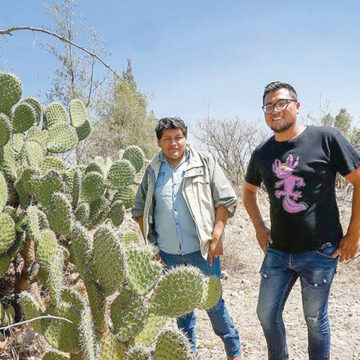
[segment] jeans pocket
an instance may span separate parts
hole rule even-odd
[[[337,260],[337,258],[333,258],[332,255],[335,251],[337,248],[337,246],[331,246],[318,250],[315,251],[316,254],[324,258],[326,258],[333,261]]]
[[[320,290],[330,286],[336,272],[336,266],[333,267],[329,269],[316,268],[314,269],[307,269],[301,272],[300,277],[302,282],[308,286],[315,289],[319,289]]]

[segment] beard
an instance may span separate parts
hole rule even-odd
[[[291,128],[293,124],[292,122],[287,122],[283,124],[279,127],[273,126],[270,127],[272,131],[276,132],[274,133],[279,133],[284,132]]]

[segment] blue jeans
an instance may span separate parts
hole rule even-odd
[[[287,253],[269,247],[260,271],[262,276],[257,311],[267,342],[269,360],[288,360],[289,356],[286,341],[286,337],[282,314],[286,300],[296,280],[300,277],[303,309],[308,331],[308,351],[310,360],[330,360],[330,329],[328,319],[328,298],[331,284],[337,268],[338,259],[330,258],[337,246],[330,246],[318,251],[312,251],[299,254]]]
[[[239,334],[237,330],[233,325],[224,301],[221,296],[217,305],[207,311],[209,317],[214,331],[216,335],[220,336],[224,344],[227,355],[233,357],[241,354],[241,348]],[[200,269],[206,276],[215,276],[220,279],[221,272],[220,259],[214,259],[212,266],[209,266],[207,262],[201,255],[200,251],[184,255],[171,255],[160,251],[160,255],[167,265],[168,268],[180,265],[192,265]],[[192,351],[196,352],[195,322],[196,323],[195,313],[192,312],[177,319],[178,327],[184,331],[191,343]]]

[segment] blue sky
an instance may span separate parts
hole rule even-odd
[[[149,105],[157,117],[170,116],[180,116],[191,125],[206,115],[209,107],[211,116],[222,118],[232,118],[236,116],[253,121],[262,121],[261,99],[264,86],[270,81],[281,80],[294,84],[301,100],[303,117],[309,113],[317,117],[321,106],[324,110],[328,102],[330,112],[336,114],[341,107],[346,107],[353,116],[355,121],[360,121],[360,2],[356,0],[333,1],[313,0],[292,1],[192,0],[79,0],[77,9],[88,27],[98,29],[113,55],[105,60],[119,72],[125,68],[127,57],[132,58],[134,75],[140,89],[148,95]],[[47,78],[56,66],[56,62],[39,44],[49,39],[42,35],[28,32],[18,32],[11,38],[0,38],[0,70],[12,70],[23,80],[26,95],[35,95],[48,87]],[[16,25],[49,26],[51,22],[43,7],[45,0],[3,0],[0,9],[0,29]],[[97,64],[96,70],[100,75],[104,70]]]

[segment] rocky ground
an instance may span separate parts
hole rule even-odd
[[[257,244],[253,228],[243,206],[239,205],[235,218],[230,219],[227,229],[227,238],[225,244],[225,253],[222,260],[224,273],[223,286],[225,300],[235,325],[240,330],[242,345],[246,360],[267,360],[267,349],[261,326],[256,315],[257,298],[260,279],[259,271],[264,255]],[[331,360],[360,360],[360,258],[347,264],[340,264],[333,283],[329,304],[329,312],[332,331],[331,350]],[[297,282],[289,297],[284,310],[284,319],[286,326],[288,346],[291,360],[308,360],[307,349],[307,333],[302,311],[301,296],[299,283]],[[198,351],[202,360],[221,360],[226,359],[221,340],[213,332],[206,313],[202,311],[197,311],[198,321],[197,327],[198,335]],[[349,221],[351,205],[350,194],[339,196],[339,205],[343,226],[345,229]],[[261,204],[262,212],[268,221],[268,205],[266,197],[262,195]]]

